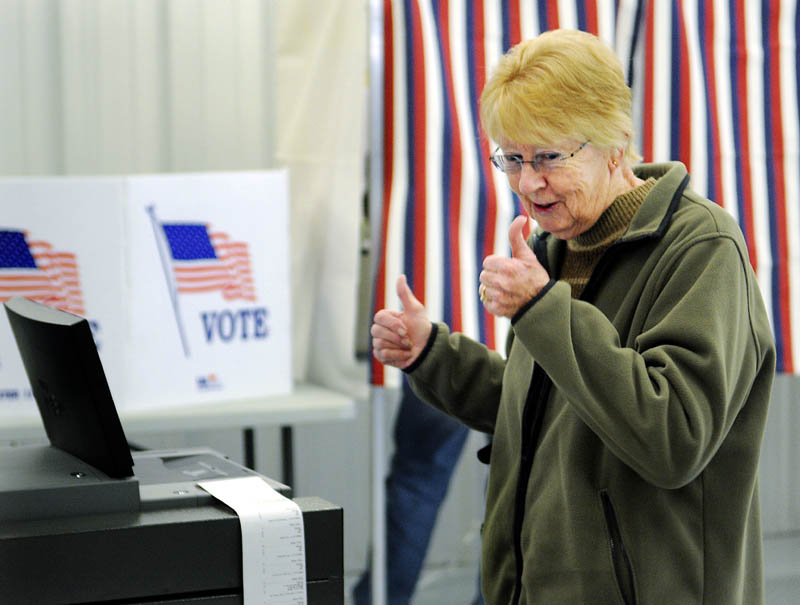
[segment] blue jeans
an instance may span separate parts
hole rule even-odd
[[[406,605],[412,597],[421,571],[440,506],[446,495],[450,480],[470,430],[461,423],[419,400],[404,379],[401,399],[395,421],[393,435],[395,447],[386,484],[386,528],[387,598],[389,605]],[[353,591],[354,604],[359,605],[371,604],[370,582],[371,576],[369,567],[360,578]],[[482,598],[478,597],[475,604],[483,604]]]

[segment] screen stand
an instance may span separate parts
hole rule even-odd
[[[140,509],[139,480],[135,477],[120,479],[112,478],[72,455],[53,446],[37,446],[14,446],[0,448],[0,522],[38,519],[89,514],[138,513]]]

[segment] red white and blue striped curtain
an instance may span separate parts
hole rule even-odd
[[[779,354],[779,371],[794,372],[793,317],[798,317],[800,272],[798,116],[796,39],[800,26],[796,0],[618,0],[384,0],[383,175],[378,256],[374,287],[374,308],[399,308],[394,282],[402,272],[433,318],[502,351],[508,324],[486,313],[478,300],[477,287],[482,258],[491,253],[508,253],[507,227],[522,208],[488,158],[494,149],[478,126],[478,99],[486,77],[503,52],[521,40],[555,28],[582,29],[596,34],[618,51],[633,89],[638,142],[646,161],[682,160],[690,170],[693,188],[725,207],[738,219],[747,240],[749,253],[771,313]],[[373,360],[370,379],[374,385],[397,384],[397,375]]]
[[[794,373],[800,353],[795,325],[800,317],[800,210],[800,156],[798,152],[798,73],[797,43],[800,21],[796,0],[673,0],[641,2],[640,42],[635,49],[632,74],[636,108],[640,108],[640,134],[644,160],[680,159],[689,167],[693,188],[728,209],[737,219],[747,240],[750,263],[755,268],[771,317],[778,354],[778,372]]]

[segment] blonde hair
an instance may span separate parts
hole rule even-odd
[[[578,30],[553,30],[514,46],[502,57],[484,88],[480,100],[480,117],[485,132],[491,139],[540,146],[550,145],[564,139],[587,140],[600,150],[624,149],[624,156],[631,164],[641,160],[633,142],[633,125],[630,88],[626,84],[621,64],[615,53],[596,36]]]

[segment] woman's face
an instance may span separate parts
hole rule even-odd
[[[535,158],[561,156],[566,159],[554,162],[551,166],[536,169],[529,163],[523,164],[520,171],[506,173],[511,188],[519,197],[526,210],[542,229],[550,232],[557,238],[566,240],[574,238],[590,228],[613,201],[610,184],[611,171],[609,158],[589,144],[582,147],[582,141],[565,140],[556,145],[545,147],[518,144],[504,141],[498,154],[522,156],[523,161],[529,161]]]

